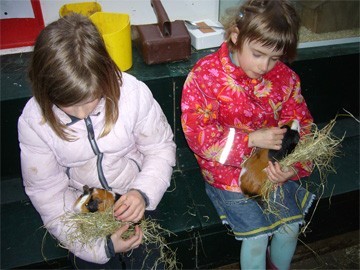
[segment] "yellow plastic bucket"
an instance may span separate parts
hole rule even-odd
[[[101,12],[102,10],[101,6],[99,3],[95,2],[83,2],[81,3],[72,3],[63,5],[60,9],[59,12],[60,17],[66,16],[67,14],[72,13],[79,13],[85,16],[90,16],[95,13],[97,12]]]
[[[61,7],[59,11],[60,16],[62,17],[72,12],[81,14],[89,17],[97,27],[103,38],[107,49],[110,55],[121,71],[125,71],[132,67],[132,47],[131,40],[130,19],[128,14],[116,13],[101,12],[101,6],[96,2],[83,2],[81,3],[76,3],[66,4]]]
[[[131,40],[130,21],[129,14],[115,13],[101,12],[97,12],[90,16],[90,18],[98,28],[105,42],[108,51],[110,55],[121,71],[125,71],[132,67],[132,49]]]

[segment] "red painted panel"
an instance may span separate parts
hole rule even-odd
[[[42,12],[39,0],[31,0],[31,4],[34,12],[35,18],[22,18],[4,19],[0,19],[1,36],[0,41],[0,49],[12,48],[26,46],[32,46],[34,43],[36,38],[40,32],[44,27],[44,23],[43,19]]]

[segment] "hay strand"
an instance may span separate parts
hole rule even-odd
[[[320,183],[319,185],[320,189],[320,199],[324,191],[324,187],[327,179],[327,176],[330,172],[337,173],[333,165],[333,159],[339,155],[341,143],[345,137],[345,133],[342,138],[335,137],[331,132],[336,122],[336,118],[327,123],[327,125],[320,129],[314,124],[312,124],[310,132],[302,137],[293,152],[288,155],[283,159],[278,162],[282,168],[288,168],[295,170],[293,166],[296,163],[301,163],[309,171],[318,170]],[[264,213],[271,213],[277,216],[278,212],[278,208],[272,202],[271,194],[272,195],[276,194],[276,189],[280,189],[280,197],[281,195],[282,188],[269,180],[266,180],[261,189],[262,199],[265,202]]]
[[[77,213],[69,212],[64,214],[61,219],[65,226],[67,238],[69,245],[77,243],[90,246],[96,242],[100,238],[104,238],[108,235],[114,233],[115,231],[126,223],[115,219],[112,208],[112,206],[105,211],[99,211],[92,213]],[[143,233],[143,245],[147,246],[149,245],[156,246],[160,252],[160,257],[155,261],[154,266],[150,269],[157,269],[158,264],[164,264],[166,269],[177,269],[176,253],[168,246],[164,237],[166,235],[170,236],[173,233],[163,228],[154,220],[150,218],[141,220],[138,224],[131,223],[129,228],[122,236],[123,239],[127,239],[133,235],[135,231],[135,225],[139,225]],[[146,258],[144,258],[144,263],[145,265]]]
[[[340,144],[344,138],[345,134],[342,138],[338,138],[332,135],[331,131],[336,123],[336,119],[332,119],[327,125],[320,129],[313,123],[311,132],[303,136],[294,150],[294,151],[279,162],[280,166],[293,169],[293,164],[299,162],[308,167],[311,172],[316,168],[319,172],[321,184],[325,183],[328,173],[332,172],[337,173],[333,165],[333,158],[338,156]],[[262,194],[264,194],[264,200],[268,201],[272,190],[276,188],[275,184],[268,180],[267,180],[262,188]]]
[[[333,120],[323,128],[320,131],[314,123],[313,125],[312,132],[304,136],[303,140],[301,140],[295,149],[295,151],[280,161],[280,165],[283,166],[290,167],[296,162],[306,163],[307,161],[311,161],[313,164],[313,168],[317,168],[321,176],[321,180],[324,180],[327,173],[332,172],[337,173],[333,167],[332,161],[334,157],[338,156],[340,144],[344,138],[345,134],[341,139],[335,137],[330,133],[336,122],[337,121]]]

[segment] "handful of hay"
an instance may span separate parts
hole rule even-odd
[[[329,172],[333,172],[336,173],[332,163],[333,158],[337,156],[339,152],[339,148],[340,144],[344,138],[344,136],[340,139],[335,137],[330,133],[336,122],[334,118],[326,126],[319,130],[317,126],[313,124],[311,132],[303,136],[303,137],[299,142],[293,152],[288,155],[283,159],[279,163],[281,167],[292,167],[294,163],[300,162],[306,164],[310,162],[313,164],[311,170],[316,168],[319,172],[320,178],[322,184],[326,181],[326,177]],[[269,203],[271,191],[275,189],[275,184],[267,179],[262,188],[262,194],[265,194],[263,200]]]
[[[114,233],[117,229],[126,223],[115,219],[112,208],[111,206],[104,211],[101,211],[85,213],[75,213],[71,212],[64,214],[61,218],[67,229],[66,234],[67,234],[67,238],[70,244],[76,243],[80,243],[83,245],[91,245],[100,238],[104,238],[108,235]],[[160,250],[160,256],[156,261],[152,269],[156,269],[158,264],[163,263],[166,269],[178,269],[176,259],[176,253],[170,249],[165,240],[164,234],[171,235],[171,232],[163,228],[156,222],[150,218],[141,220],[139,225],[143,232],[143,244],[147,246],[147,245],[151,244]],[[129,228],[126,232],[122,234],[122,238],[126,239],[130,237],[134,234],[135,226],[136,224],[131,223]]]

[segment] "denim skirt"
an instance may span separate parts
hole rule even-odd
[[[316,196],[294,181],[287,181],[281,187],[276,189],[270,196],[270,202],[266,203],[248,197],[241,193],[228,191],[215,188],[207,183],[205,185],[207,194],[213,203],[222,222],[230,226],[237,240],[242,240],[264,236],[270,236],[285,224],[297,223],[302,224],[305,222],[304,217]]]

